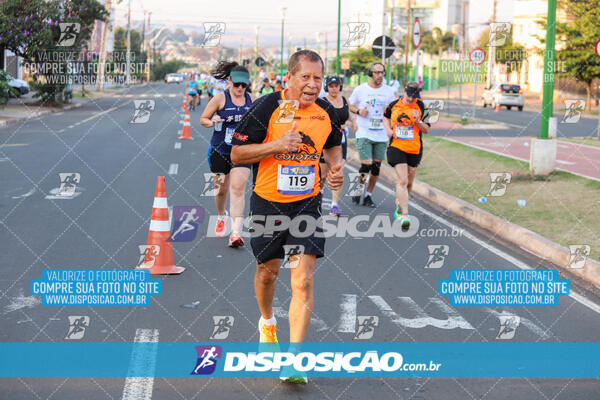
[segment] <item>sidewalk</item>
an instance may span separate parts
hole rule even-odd
[[[600,181],[600,147],[596,147],[558,140],[556,162],[557,169],[575,174],[590,179]],[[531,137],[485,137],[445,136],[444,139],[455,142],[464,144],[474,148],[506,156],[527,162],[530,160],[530,147]]]
[[[30,119],[49,114],[54,112],[58,112],[80,107],[95,99],[109,96],[141,85],[132,85],[130,88],[106,89],[102,92],[85,89],[89,96],[84,98],[80,97],[73,97],[70,103],[66,104],[61,107],[44,107],[37,105],[32,105],[37,99],[33,99],[33,91],[18,98],[11,98],[5,107],[0,107],[0,129],[26,121]],[[81,92],[80,87],[73,90],[74,95]]]

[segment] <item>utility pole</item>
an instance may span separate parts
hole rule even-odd
[[[405,59],[403,71],[403,85],[406,85],[407,80],[408,60],[408,55],[410,50],[411,34],[411,19],[412,21],[411,14],[411,0],[408,0],[406,8],[406,24],[405,47]]]
[[[390,17],[389,32],[389,36],[392,40],[393,42],[393,22],[394,8],[394,4],[392,1],[390,8]],[[390,85],[391,68],[392,67],[388,67],[387,70],[387,81]]]
[[[488,88],[491,87],[493,70],[496,56],[496,48],[495,43],[489,45],[488,66],[487,83],[486,87]],[[491,29],[493,23],[495,27],[496,20],[496,16],[497,0],[493,0],[493,10],[490,27],[490,32],[491,34]]]
[[[147,42],[145,46],[145,50],[147,55],[146,58],[146,77],[148,84],[150,81],[150,66],[152,61],[150,51],[149,41],[144,37],[144,41],[148,41]],[[150,22],[152,11],[148,12],[148,19],[147,24],[150,31]]]
[[[554,72],[555,52],[555,33],[556,29],[555,25],[556,15],[556,0],[548,0],[547,32],[546,33],[546,45],[544,57],[544,71],[543,90],[542,111],[541,118],[540,139],[548,139],[548,122],[553,113]]]
[[[126,86],[130,86],[130,51],[131,47],[130,44],[131,40],[130,33],[130,22],[131,10],[130,6],[131,4],[131,0],[129,0],[128,3],[127,29],[127,37],[126,60]]]
[[[459,59],[459,104],[463,105],[462,104],[462,85],[463,55],[466,50],[466,8],[467,2],[462,0],[461,5],[461,36],[462,34],[461,43],[461,49]]]
[[[282,7],[281,11],[282,11],[281,35],[281,47],[280,70],[280,74],[283,75],[283,62],[284,42],[284,23],[285,17],[286,7]]]
[[[258,71],[258,67],[256,64],[256,59],[258,58],[259,54],[259,33],[260,27],[256,25],[255,31],[256,29],[255,49],[255,59],[253,65],[254,63],[254,83],[258,88],[257,77]]]
[[[336,75],[340,76],[340,35],[341,13],[341,0],[338,0],[338,14],[337,35],[337,39],[336,60]]]
[[[325,33],[325,55],[324,59],[325,67],[325,73],[327,73],[328,69],[328,61],[327,57],[328,53],[328,35],[326,31]]]
[[[111,0],[107,0],[106,3],[107,17],[107,21],[103,23],[103,28],[101,42],[100,51],[100,55],[98,65],[97,80],[96,84],[97,90],[102,91],[104,83],[104,75],[106,60],[106,45],[110,20],[111,4]]]

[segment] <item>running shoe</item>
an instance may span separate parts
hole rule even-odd
[[[239,233],[240,232],[234,231],[233,231],[229,237],[229,242],[228,246],[234,248],[236,248],[244,245],[244,242],[242,238]]]
[[[305,372],[298,372],[292,367],[287,366],[282,369],[282,372],[280,378],[283,382],[287,383],[298,384],[308,384],[308,378]]]
[[[397,204],[395,210],[394,215],[394,219],[400,221],[402,230],[407,231],[410,227],[410,222],[411,224],[410,218],[407,214],[403,214],[398,205]]]
[[[341,217],[341,213],[338,206],[337,205],[333,205],[330,210],[330,215],[339,217],[340,215]]]
[[[218,216],[218,217],[215,229],[215,235],[219,237],[223,237],[225,233],[226,224],[227,220],[227,213],[226,211],[224,216]]]
[[[262,318],[259,322],[259,328],[260,336],[259,343],[260,341],[259,350],[261,352],[279,352],[280,348],[278,342],[276,331],[277,331],[277,324],[267,325],[262,323]]]
[[[372,207],[370,208],[375,208],[376,206],[374,202],[372,200],[371,196],[365,196],[365,198],[363,200],[363,206]]]

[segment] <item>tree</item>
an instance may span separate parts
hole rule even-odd
[[[362,72],[366,73],[370,64],[374,62],[382,61],[373,55],[370,49],[368,49],[359,47],[351,51],[339,56],[346,58],[346,57],[350,59],[350,68],[347,72],[347,75],[357,74]],[[335,68],[337,57],[334,57],[331,64],[333,72]]]
[[[524,47],[517,43],[513,42],[512,33],[512,29],[509,36],[508,35],[503,45],[496,47],[495,62],[497,64],[505,64],[507,73],[514,71],[521,71],[522,64],[526,57],[526,52]],[[477,41],[477,47],[484,49],[488,57],[490,53],[488,43],[489,41],[490,29],[486,28],[480,35]]]
[[[586,109],[591,111],[591,91],[593,79],[600,76],[600,60],[595,53],[595,43],[600,37],[600,0],[589,0],[585,1],[575,0],[566,0],[559,2],[559,7],[563,8],[570,17],[569,22],[556,22],[556,60],[560,62],[557,73],[560,77],[572,77],[584,85],[587,94]],[[537,23],[545,29],[547,20],[537,21]],[[538,37],[541,43],[545,45],[545,38]]]
[[[40,97],[44,101],[55,101],[56,95],[62,92],[67,83],[64,78],[68,73],[68,65],[74,58],[78,56],[83,42],[89,40],[95,19],[104,20],[107,14],[104,6],[96,0],[30,0],[26,1],[14,0],[6,0],[1,3],[0,24],[0,47],[9,49],[24,59],[26,64],[35,74],[31,83],[32,88],[36,93],[35,97]],[[60,46],[61,32],[60,23],[74,23],[79,24],[79,31],[75,35],[74,43],[70,46]],[[69,54],[65,57],[53,57],[53,53]],[[50,61],[50,72],[44,68]]]

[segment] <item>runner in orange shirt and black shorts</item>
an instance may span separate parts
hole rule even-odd
[[[276,322],[273,312],[273,302],[276,281],[280,267],[280,259],[289,256],[292,296],[289,313],[290,341],[296,350],[305,338],[314,305],[313,288],[315,258],[323,257],[325,240],[322,227],[319,162],[322,152],[330,170],[326,177],[329,187],[333,190],[341,189],[343,182],[341,138],[340,127],[336,125],[334,106],[318,97],[322,85],[324,64],[320,56],[311,50],[300,50],[290,57],[287,75],[288,89],[265,95],[257,100],[236,128],[232,141],[231,161],[235,164],[253,164],[254,188],[250,203],[252,222],[250,229],[252,250],[257,262],[254,285],[261,316],[259,323],[260,342],[277,344]],[[282,370],[281,380],[296,383],[307,383],[307,374],[295,371],[289,374]],[[266,230],[270,220],[277,229]],[[294,230],[294,221],[299,224]]]
[[[387,161],[396,170],[396,206],[393,217],[400,222],[403,230],[408,230],[410,226],[410,218],[408,214],[408,200],[416,174],[416,170],[421,160],[423,148],[421,135],[429,132],[430,124],[423,121],[425,114],[424,104],[419,98],[419,85],[415,82],[408,82],[404,89],[405,93],[400,98],[389,104],[384,113],[384,123],[390,142],[387,151]]]

